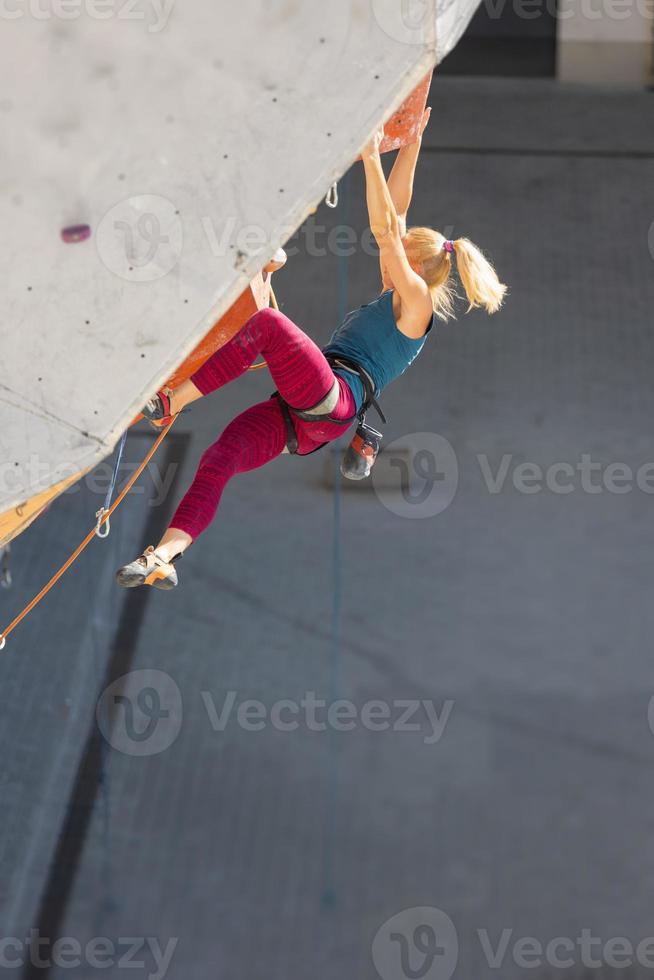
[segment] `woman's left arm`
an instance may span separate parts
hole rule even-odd
[[[402,304],[402,321],[416,325],[411,327],[408,335],[417,339],[424,335],[433,313],[432,300],[426,283],[410,265],[402,241],[401,224],[384,175],[379,149],[383,135],[383,128],[378,131],[362,153],[366,176],[366,191],[371,230],[380,248],[382,262],[386,265]]]

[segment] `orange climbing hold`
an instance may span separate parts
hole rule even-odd
[[[223,346],[241,329],[251,316],[260,309],[267,307],[272,303],[276,306],[276,301],[272,290],[270,274],[259,273],[247,288],[219,321],[215,324],[165,383],[164,387],[174,389],[187,380],[218,350]],[[251,370],[265,367],[265,363],[253,366]],[[131,424],[138,422],[144,416],[138,415]]]
[[[166,386],[174,389],[198,370],[211,355],[231,339],[255,312],[270,305],[271,293],[270,277],[259,273],[237,300],[224,315],[210,330],[186,359],[166,382]]]
[[[381,145],[381,152],[387,152],[398,149],[407,144],[415,141],[419,134],[421,122],[426,105],[431,83],[432,74],[431,71],[398,110],[385,124],[385,137]]]

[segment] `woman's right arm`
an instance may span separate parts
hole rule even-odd
[[[407,215],[412,199],[415,173],[422,143],[422,137],[430,118],[431,108],[427,108],[423,115],[419,134],[416,141],[401,148],[398,154],[392,171],[388,181],[388,186],[398,217],[402,236],[406,235]]]

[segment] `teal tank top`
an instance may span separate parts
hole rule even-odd
[[[404,373],[423,348],[427,336],[434,324],[434,316],[424,336],[418,340],[409,338],[398,329],[393,310],[393,290],[383,293],[378,299],[349,313],[322,351],[326,354],[344,357],[354,361],[365,369],[374,381],[376,398],[389,383]],[[344,378],[352,390],[358,411],[363,403],[365,395],[363,386],[359,377],[337,367],[333,371]]]

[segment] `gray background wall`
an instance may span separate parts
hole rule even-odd
[[[458,462],[458,490],[450,506],[436,516],[414,520],[410,502],[394,513],[375,490],[344,491],[340,497],[342,577],[334,582],[334,497],[324,478],[325,458],[283,459],[230,485],[216,524],[183,561],[178,592],[121,594],[112,585],[113,568],[155,537],[206,446],[237,411],[271,390],[269,378],[256,374],[211,397],[183,417],[157,473],[176,463],[174,489],[158,508],[143,494],[124,504],[108,542],[95,546],[10,643],[0,664],[4,756],[0,909],[5,937],[38,928],[44,936],[178,939],[169,978],[375,978],[371,942],[386,920],[409,907],[434,906],[449,916],[460,942],[455,977],[613,977],[611,964],[587,969],[576,952],[568,969],[525,968],[508,952],[500,970],[489,967],[477,930],[487,930],[495,947],[504,928],[546,943],[557,935],[575,940],[585,927],[604,940],[651,936],[653,736],[647,722],[652,693],[651,494],[609,492],[602,481],[611,462],[638,468],[652,460],[653,132],[651,96],[584,91],[543,82],[440,80],[433,87],[434,116],[418,175],[413,219],[477,241],[491,254],[510,290],[505,309],[491,320],[477,311],[437,330],[419,361],[385,396],[388,444],[428,446],[420,432],[447,438]],[[258,699],[269,709],[279,698],[299,700],[310,690],[327,700],[428,700],[439,713],[453,701],[443,736],[432,745],[424,712],[419,732],[316,732],[248,731],[231,718],[223,732],[212,730],[206,701]],[[10,618],[91,524],[100,496],[87,490],[64,498],[14,546],[14,591],[1,594],[3,620]],[[97,695],[115,676],[150,668],[165,674],[147,677],[171,711],[156,737],[177,736],[165,751],[138,757],[129,739],[110,748],[94,722]],[[336,256],[311,257],[301,248],[277,282],[284,310],[323,343],[337,322],[343,267]],[[520,492],[513,484],[514,465],[579,464],[583,453],[600,465],[590,494],[575,474],[572,493]],[[378,287],[375,261],[359,252],[347,262],[349,307],[366,302]],[[355,167],[348,181],[349,212],[320,210],[314,222],[365,229],[361,172]],[[413,949],[413,974],[446,980],[454,946],[447,928],[431,973]],[[24,970],[24,976],[118,976],[120,966],[98,971],[86,967]],[[409,976],[393,959],[400,943],[389,940],[375,962],[385,980]],[[502,492],[488,492],[479,458],[495,473],[507,454],[510,469]],[[342,637],[334,637],[334,585],[342,587]],[[130,460],[143,455],[146,433],[129,437]],[[619,976],[650,976],[650,968],[634,965]],[[405,917],[398,927],[412,942],[413,919]],[[139,974],[155,973],[150,958]]]

